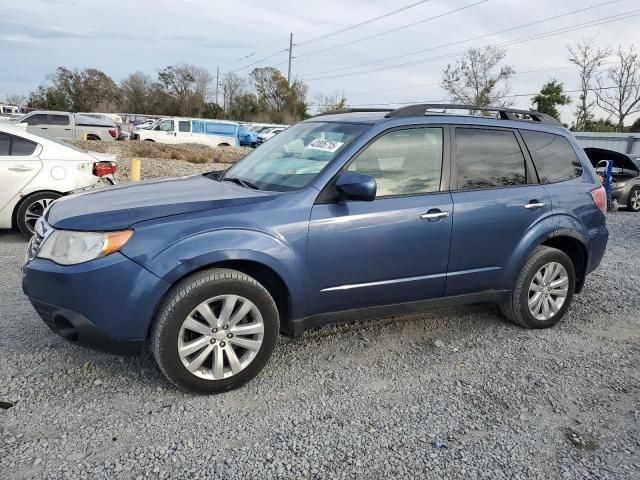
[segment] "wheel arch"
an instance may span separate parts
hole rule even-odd
[[[53,193],[65,197],[66,193],[59,191],[51,189],[45,189],[39,190],[32,191],[22,196],[19,200],[14,206],[11,215],[11,223],[12,229],[18,228],[16,221],[17,217],[17,213],[21,205],[30,197],[37,194],[44,193]]]
[[[576,273],[576,293],[580,292],[584,284],[589,260],[588,253],[588,245],[585,235],[576,229],[580,225],[575,225],[575,219],[563,216],[564,220],[558,216],[550,216],[528,231],[514,251],[505,269],[503,280],[503,287],[511,289],[521,269],[536,247],[543,245],[558,249],[568,255],[574,265]],[[566,221],[570,224],[561,227],[558,222]]]

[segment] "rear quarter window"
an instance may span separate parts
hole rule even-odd
[[[520,132],[530,153],[541,183],[545,184],[554,183],[570,180],[581,176],[583,172],[583,167],[578,157],[570,143],[563,136],[542,132],[538,132],[525,130],[521,130]]]

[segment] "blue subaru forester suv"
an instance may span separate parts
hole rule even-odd
[[[186,391],[213,393],[233,389],[252,379],[268,362],[280,333],[295,336],[326,323],[415,312],[426,308],[486,301],[497,301],[507,319],[525,328],[546,328],[558,323],[604,254],[608,236],[605,222],[606,198],[595,171],[572,135],[552,118],[536,112],[484,108],[484,117],[433,111],[460,106],[414,105],[390,111],[348,111],[315,117],[287,129],[224,172],[130,185],[59,199],[38,222],[24,265],[23,290],[51,330],[71,341],[111,353],[138,354],[148,345],[165,376]]]

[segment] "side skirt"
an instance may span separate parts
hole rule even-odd
[[[509,291],[505,290],[490,290],[476,293],[458,295],[433,299],[387,305],[370,307],[316,314],[311,316],[294,319],[287,325],[282,326],[281,332],[287,336],[300,337],[307,330],[329,324],[348,322],[359,320],[410,314],[427,310],[448,307],[477,303],[494,302],[501,300]]]

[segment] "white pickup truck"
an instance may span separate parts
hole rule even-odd
[[[109,119],[104,117],[96,118],[74,113],[55,111],[33,111],[26,115],[15,120],[16,123],[27,124],[26,131],[37,135],[61,139],[80,139],[104,141],[113,141],[117,139],[118,135],[118,129],[115,123]]]

